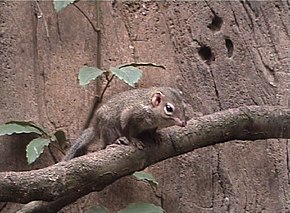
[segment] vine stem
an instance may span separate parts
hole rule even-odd
[[[46,35],[49,40],[50,37],[48,27],[44,14],[39,4],[39,0],[35,0],[35,5],[36,3],[39,12],[40,14],[36,17],[39,18],[43,18],[45,28],[46,32]]]
[[[96,28],[95,26],[88,16],[85,13],[75,2],[73,4],[82,14],[87,20],[89,22],[93,29],[97,34],[97,48],[96,50],[97,54],[96,60],[96,64],[99,69],[101,68],[101,39],[100,20],[100,12],[101,12],[100,8],[99,1],[96,1],[97,19]],[[96,95],[93,101],[93,104],[89,112],[89,114],[82,129],[83,130],[87,129],[89,126],[92,120],[94,113],[101,102],[103,98],[105,92],[113,78],[113,75],[109,80],[106,75],[107,83],[100,96],[100,97]],[[96,83],[96,89],[97,87],[97,81]],[[95,94],[98,92],[96,90]]]

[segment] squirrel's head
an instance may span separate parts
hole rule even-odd
[[[158,124],[158,128],[163,128],[175,125],[177,125],[182,127],[186,126],[185,107],[184,101],[183,100],[181,90],[180,92],[172,88],[168,87],[163,87],[165,88],[158,88],[158,90],[152,95],[151,99],[151,103],[154,111],[157,112],[158,116],[157,120]]]

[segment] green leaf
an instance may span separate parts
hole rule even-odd
[[[29,164],[33,163],[40,155],[41,154],[43,153],[45,146],[48,146],[51,141],[49,138],[45,138],[39,137],[34,139],[27,145],[26,150],[26,156]]]
[[[15,134],[26,133],[35,133],[41,135],[44,133],[45,133],[45,131],[42,127],[38,126],[32,122],[18,121],[12,121],[5,124],[0,125],[0,136],[5,135],[11,135],[15,133]]]
[[[132,62],[134,63],[129,63],[117,66],[119,67],[117,68],[121,68],[131,66],[137,67],[140,66],[145,66],[156,67],[164,69],[167,69],[162,65],[156,64],[156,63],[140,62]]]
[[[96,67],[91,67],[85,66],[81,68],[79,72],[79,79],[80,85],[85,86],[83,85],[87,85],[91,80],[94,80],[101,75],[104,71],[103,71],[100,69]]]
[[[9,124],[13,123],[25,126],[28,125],[36,128],[42,132],[42,133],[47,134],[48,134],[46,130],[42,126],[31,121],[10,121],[6,123]]]
[[[139,180],[148,182],[151,185],[155,187],[159,186],[158,185],[158,183],[152,174],[147,172],[142,171],[140,172],[134,172],[133,175],[135,177]]]
[[[57,13],[61,11],[61,10],[65,8],[69,5],[75,2],[76,1],[78,0],[53,0],[54,5],[54,9],[55,9]]]
[[[57,141],[61,144],[65,143],[67,139],[66,140],[66,136],[64,132],[65,131],[59,130],[55,132],[54,135],[55,136]]]
[[[118,211],[118,213],[164,213],[164,211],[161,207],[153,205],[154,204],[142,203],[133,203],[128,205],[125,209]]]
[[[105,208],[101,207],[94,207],[90,208],[87,212],[88,213],[108,213],[108,212]]]
[[[129,85],[133,87],[134,87],[134,84],[138,82],[142,75],[142,71],[139,69],[133,66],[126,66],[124,67],[113,67],[109,70],[111,71],[113,75],[117,76],[118,78],[122,80]]]

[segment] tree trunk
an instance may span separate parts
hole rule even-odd
[[[270,105],[289,106],[289,1],[259,1],[223,2],[210,1],[174,2],[141,2],[137,1],[119,2],[107,2],[81,1],[67,7],[57,14],[54,9],[52,2],[42,1],[0,1],[0,8],[0,100],[1,123],[13,120],[31,120],[42,125],[51,131],[63,129],[72,143],[80,133],[96,90],[98,95],[101,91],[101,84],[97,86],[92,84],[85,88],[79,86],[77,79],[79,68],[85,65],[96,66],[101,59],[101,69],[129,62],[152,62],[164,65],[166,69],[143,67],[143,76],[137,87],[169,85],[182,90],[192,111],[202,114],[207,114],[244,105]],[[136,181],[131,176],[121,179],[101,192],[88,195],[75,204],[65,208],[61,212],[72,212],[85,211],[92,206],[101,205],[114,212],[133,202],[147,202],[162,206],[167,213],[252,212],[290,212],[289,155],[290,148],[288,140],[281,139],[279,143],[275,140],[262,140],[258,142],[242,143],[235,141],[197,150],[159,163],[147,169],[156,177],[160,187],[155,193],[148,184]],[[25,147],[30,138],[21,136],[0,137],[0,171],[14,171],[27,170],[45,167],[54,163],[53,156],[60,160],[61,154],[52,148],[53,155],[46,151],[35,164],[28,166],[25,157]],[[114,80],[105,98],[120,91],[128,89],[121,81]],[[3,203],[0,208],[4,212],[15,212],[21,205]],[[100,28],[101,40],[98,36],[97,28]]]

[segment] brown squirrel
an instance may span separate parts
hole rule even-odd
[[[93,127],[87,128],[68,151],[63,160],[69,160],[73,158],[84,154],[88,145],[95,140],[101,140],[103,148],[112,143],[118,143],[125,144],[132,143],[141,148],[144,144],[137,138],[141,135],[149,135],[155,137],[156,130],[170,126],[177,125],[182,127],[186,126],[185,111],[185,105],[183,101],[181,92],[178,91],[170,87],[150,87],[152,88],[130,90],[115,95],[100,107],[96,112]]]

